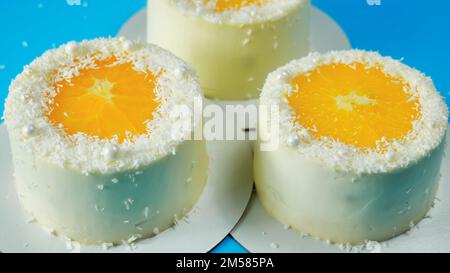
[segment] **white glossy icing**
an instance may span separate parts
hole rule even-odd
[[[106,174],[91,174],[87,176],[75,170],[58,166],[48,162],[44,159],[34,156],[23,149],[17,140],[11,139],[17,189],[21,202],[26,210],[43,226],[50,227],[54,233],[64,235],[72,240],[87,244],[120,243],[136,236],[144,238],[156,235],[154,229],[164,230],[174,225],[173,214],[179,215],[180,219],[192,209],[201,194],[207,179],[208,163],[208,157],[205,143],[201,141],[187,141],[179,145],[175,155],[168,155],[136,170]],[[189,163],[193,158],[197,163],[193,170]],[[193,179],[190,184],[184,183],[188,177]]]

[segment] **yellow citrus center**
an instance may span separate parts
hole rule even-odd
[[[333,64],[320,66],[310,73],[299,75],[291,81],[294,91],[288,98],[289,105],[295,110],[297,122],[306,128],[316,137],[329,137],[334,140],[361,148],[375,148],[378,142],[384,139],[388,140],[399,140],[406,136],[412,129],[413,123],[418,118],[420,111],[419,101],[404,90],[409,87],[402,80],[388,76],[379,67],[369,67],[360,63],[355,63],[351,65]]]
[[[154,112],[160,104],[156,99],[155,89],[157,76],[150,71],[146,73],[136,71],[131,63],[117,64],[115,58],[110,59],[96,62],[96,68],[83,69],[79,71],[79,75],[72,78],[70,83],[66,81],[58,82],[53,86],[60,90],[49,105],[48,119],[55,125],[61,124],[66,132],[71,135],[82,133],[102,139],[110,139],[117,136],[122,143],[129,136],[147,134],[147,122],[152,120]]]
[[[238,10],[242,7],[249,6],[253,4],[260,6],[262,5],[263,0],[217,0],[215,10],[217,12],[222,12],[229,9],[233,9]],[[206,0],[208,2],[212,0]]]

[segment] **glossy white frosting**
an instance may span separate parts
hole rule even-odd
[[[308,159],[299,154],[293,149],[284,145],[275,151],[263,152],[255,146],[254,172],[257,191],[259,199],[269,214],[282,223],[302,233],[306,234],[336,243],[360,244],[366,241],[383,241],[406,231],[413,226],[425,216],[433,204],[440,177],[440,169],[442,156],[444,149],[443,143],[429,155],[405,168],[399,170],[376,174],[358,174],[351,172],[340,172],[327,166],[316,160]]]
[[[186,141],[178,146],[175,154],[168,155],[151,163],[132,170],[107,174],[91,174],[87,176],[81,172],[58,166],[25,151],[16,139],[11,139],[16,184],[20,201],[33,218],[54,233],[85,244],[124,243],[130,244],[139,239],[153,236],[173,226],[192,210],[202,192],[208,176],[208,155],[204,141]]]

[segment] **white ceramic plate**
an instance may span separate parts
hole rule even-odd
[[[303,237],[294,231],[285,229],[283,225],[268,215],[254,193],[246,211],[238,224],[232,232],[232,236],[246,248],[251,252],[259,253],[272,252],[343,252],[348,250],[343,250],[334,245],[330,245],[320,240],[309,237]],[[430,212],[427,218],[423,219],[418,225],[408,232],[404,234],[378,245],[373,245],[369,247],[357,247],[350,250],[365,252],[450,252],[450,144],[447,148],[441,171],[442,176],[435,206]],[[447,142],[450,143],[450,133],[447,137]]]
[[[208,151],[211,161],[209,178],[205,189],[198,203],[191,214],[181,222],[175,228],[169,229],[157,236],[138,242],[134,250],[127,246],[120,246],[109,249],[108,252],[207,252],[219,243],[228,234],[238,221],[245,209],[251,195],[253,183],[252,171],[252,157],[251,148],[247,142],[208,142]],[[67,245],[64,239],[49,234],[36,223],[27,223],[28,216],[19,203],[16,193],[13,180],[13,172],[8,139],[5,126],[0,124],[0,251],[9,252],[105,252],[101,247],[80,247],[76,244]]]
[[[333,19],[313,6],[311,14],[311,45],[312,51],[325,52],[330,50],[351,49],[350,43],[345,33]],[[146,41],[146,10],[145,8],[138,12],[127,22],[126,22],[117,35],[118,36],[122,36],[130,39]]]

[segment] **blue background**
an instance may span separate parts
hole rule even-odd
[[[375,0],[313,0],[313,4],[332,16],[346,32],[354,48],[379,51],[384,55],[388,55],[398,59],[403,58],[405,63],[422,71],[433,78],[436,86],[449,104],[450,100],[450,34],[450,0],[379,0],[381,5],[371,5],[367,3]],[[66,0],[0,0],[0,92],[0,113],[3,113],[3,106],[10,82],[21,71],[23,67],[46,50],[71,40],[79,40],[107,36],[115,36],[127,19],[145,6],[147,0],[81,0],[81,6],[69,6]],[[243,248],[228,236],[213,252],[246,252]]]

